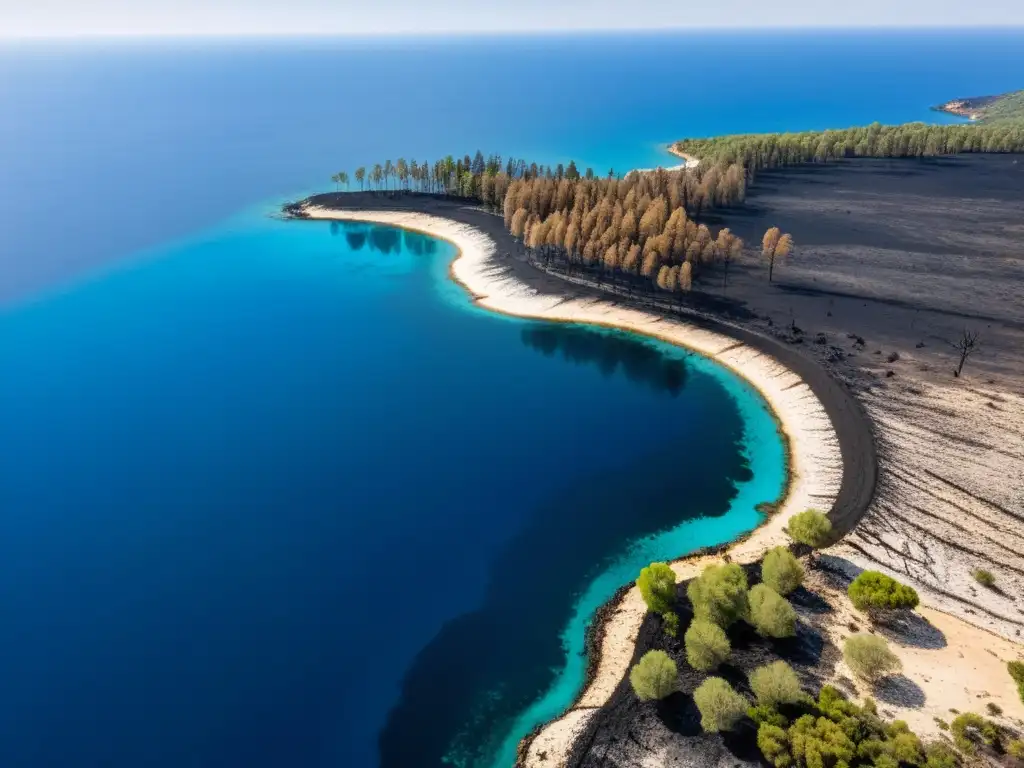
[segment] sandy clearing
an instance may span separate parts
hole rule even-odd
[[[865,616],[854,609],[844,591],[845,584],[820,571],[810,571],[805,585],[827,600],[833,609],[825,628],[834,643],[841,649],[846,638],[853,634],[851,624],[863,632],[873,631],[886,637],[892,650],[902,661],[902,674],[873,689],[855,677],[841,660],[831,682],[857,698],[874,696],[882,714],[889,718],[904,720],[921,738],[936,737],[943,733],[935,718],[949,722],[957,715],[951,710],[962,712],[972,711],[989,717],[986,704],[996,704],[1004,713],[992,719],[1018,729],[1024,722],[1024,707],[1006,667],[1008,661],[1020,658],[1024,647],[934,608],[922,607],[913,613],[916,618],[907,629],[890,630],[883,627],[872,628]],[[832,555],[822,555],[822,562],[848,576],[854,576],[860,569],[843,559]]]

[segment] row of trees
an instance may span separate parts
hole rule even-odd
[[[539,166],[494,155],[487,158],[479,151],[458,161],[451,156],[431,164],[400,160],[355,170],[355,181],[361,190],[385,191],[402,190],[453,195],[474,200],[492,210],[501,211],[511,234],[525,244],[529,255],[546,268],[560,269],[570,275],[582,271],[599,283],[612,280],[631,292],[638,287],[679,295],[688,292],[701,269],[713,263],[723,265],[723,279],[727,284],[729,266],[743,251],[744,243],[726,227],[714,234],[699,218],[709,209],[741,205],[746,195],[746,177],[741,165],[704,163],[695,170],[632,172],[620,179],[610,171],[607,177],[597,178],[590,168],[582,175],[573,162],[566,166]],[[792,251],[792,238],[774,229],[766,234],[762,249],[772,277],[774,265]],[[331,177],[338,187],[351,185],[347,171]]]
[[[518,179],[542,179],[575,182],[582,180],[592,181],[597,178],[591,167],[581,174],[574,162],[552,166],[539,165],[515,158],[504,159],[496,154],[486,157],[478,149],[472,158],[468,154],[460,159],[450,155],[435,162],[400,159],[357,168],[353,178],[360,191],[413,191],[476,198],[496,208],[500,208],[509,184]],[[351,180],[346,170],[332,176],[332,181],[349,189]],[[616,178],[613,170],[609,170],[607,179]]]
[[[743,251],[743,242],[726,227],[715,234],[698,217],[709,207],[731,206],[742,202],[746,191],[741,169],[735,165],[721,174],[715,166],[700,174],[660,170],[619,179],[584,180],[573,183],[567,180],[528,179],[511,182],[503,201],[504,222],[513,236],[523,241],[530,255],[547,268],[553,264],[571,274],[585,271],[599,283],[609,281],[624,285],[630,292],[638,284],[677,294],[687,292],[701,269],[713,263],[723,263],[727,280],[728,266]]]
[[[1024,151],[1024,122],[1000,122],[978,125],[930,125],[919,123],[885,126],[877,122],[868,126],[836,130],[785,133],[737,135],[700,139],[688,139],[677,142],[674,147],[677,151],[698,157],[704,163],[742,165],[750,181],[759,170],[813,163],[824,163],[841,158],[861,157],[890,158],[943,156],[961,153],[1000,153]]]
[[[590,168],[582,175],[574,164],[542,167],[512,158],[504,162],[498,154],[486,157],[479,151],[458,160],[451,156],[433,163],[399,160],[356,169],[354,179],[360,190],[385,191],[399,190],[451,195],[475,200],[491,210],[500,211],[511,234],[525,244],[529,256],[546,268],[560,269],[569,275],[584,273],[599,284],[611,281],[631,293],[636,289],[657,290],[682,299],[702,269],[716,263],[722,267],[723,282],[727,285],[730,265],[742,254],[745,244],[726,227],[714,234],[700,218],[708,209],[742,205],[746,195],[746,174],[739,163],[702,164],[695,170],[632,172],[619,179],[611,170],[606,178],[597,178]],[[761,246],[771,282],[775,265],[793,251],[793,238],[774,228],[767,231]],[[338,188],[352,184],[349,174],[343,170],[332,177]]]

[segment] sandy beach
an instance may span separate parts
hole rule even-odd
[[[667,149],[667,151],[683,160],[684,162],[678,166],[676,166],[677,169],[688,168],[696,168],[700,163],[700,159],[696,156],[677,150],[674,144],[670,144]]]

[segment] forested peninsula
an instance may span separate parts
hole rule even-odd
[[[997,95],[958,98],[934,107],[936,111],[944,112],[978,121],[989,123],[1000,121],[1024,119],[1024,90]]]

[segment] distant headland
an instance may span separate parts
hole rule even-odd
[[[958,98],[933,107],[935,111],[943,112],[967,118],[973,121],[987,121],[1005,119],[1024,119],[1024,89],[996,95],[992,95]]]

